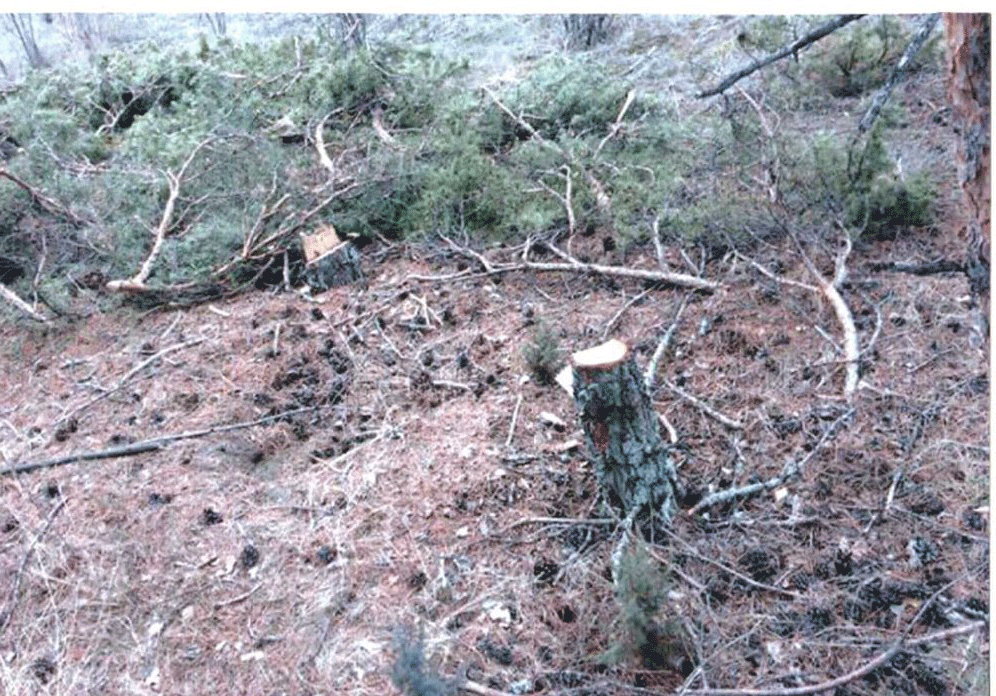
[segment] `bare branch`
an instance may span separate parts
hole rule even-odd
[[[323,407],[321,404],[292,410],[250,421],[226,425],[216,425],[204,429],[173,434],[116,447],[101,450],[77,453],[40,461],[16,463],[0,470],[0,476],[9,474],[24,473],[44,468],[54,467],[76,462],[129,456],[159,449],[176,441],[201,437],[208,435],[253,427],[294,415],[314,411]]]
[[[34,320],[43,323],[48,323],[49,319],[38,313],[26,302],[4,284],[0,282],[0,296],[16,308]]]
[[[904,52],[887,81],[876,94],[871,105],[860,122],[858,128],[858,133],[867,132],[873,125],[884,105],[887,101],[896,85],[901,81],[914,57],[919,53],[940,17],[940,12],[924,16],[917,31],[911,39]]]
[[[11,181],[26,191],[38,205],[51,214],[66,220],[75,226],[80,227],[87,223],[67,208],[34,188],[9,171],[6,167],[0,167],[0,176]]]
[[[721,81],[717,86],[702,91],[697,94],[697,98],[703,98],[721,93],[740,80],[767,65],[790,55],[794,55],[803,48],[821,39],[846,25],[863,17],[863,13],[854,15],[841,15],[816,28],[811,32],[776,52],[739,69]]]
[[[166,235],[173,222],[173,215],[176,202],[179,196],[180,186],[190,165],[198,153],[206,146],[215,139],[212,135],[198,143],[185,160],[177,174],[167,171],[165,175],[169,188],[169,195],[159,224],[154,233],[155,235],[152,247],[145,261],[139,270],[132,278],[124,280],[112,280],[107,283],[106,288],[115,291],[122,290],[134,292],[141,292],[147,290],[146,282],[151,272],[152,266],[159,254]]]

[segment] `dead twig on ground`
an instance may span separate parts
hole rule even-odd
[[[318,405],[283,412],[251,421],[225,425],[216,425],[204,429],[173,434],[108,449],[76,453],[40,461],[16,463],[0,470],[0,476],[11,474],[24,473],[44,468],[49,468],[77,462],[130,456],[160,449],[167,445],[177,441],[197,438],[213,434],[254,427],[291,416],[314,411],[321,409],[325,405]]]
[[[744,427],[743,423],[727,416],[715,409],[693,395],[683,390],[669,381],[665,381],[665,386],[680,397],[690,402],[708,416],[719,422],[726,427],[736,430],[742,430]]]
[[[22,559],[14,578],[14,582],[4,607],[0,614],[0,635],[10,623],[19,600],[21,584],[26,567],[35,549],[45,536],[58,513],[62,510],[66,503],[66,499],[62,498],[49,514],[42,529],[34,540]]]
[[[523,399],[523,395],[519,393],[513,411],[508,434],[505,443],[505,447],[506,449],[510,447],[514,436],[519,413]]]
[[[687,305],[689,297],[686,295],[678,309],[673,320],[660,341],[646,368],[644,375],[644,383],[647,393],[651,392],[653,388],[659,364],[662,358],[670,345],[682,315]]]
[[[83,404],[75,408],[68,413],[62,416],[56,421],[56,425],[66,421],[80,412],[121,389],[132,377],[140,372],[145,368],[170,353],[196,345],[205,341],[207,338],[198,338],[192,340],[172,345],[159,351],[132,369],[121,378],[115,386],[105,391]]]
[[[821,683],[800,687],[769,689],[692,689],[682,692],[688,696],[807,696],[828,692],[862,677],[889,661],[904,648],[915,647],[919,645],[936,643],[958,635],[968,634],[986,627],[986,622],[978,621],[964,625],[938,631],[910,640],[899,639],[892,646],[861,666],[844,675]]]
[[[848,24],[862,18],[864,14],[855,14],[853,15],[842,15],[821,25],[804,36],[779,50],[750,64],[739,69],[724,79],[716,86],[702,91],[697,94],[697,98],[704,98],[721,93],[743,78],[768,65],[790,55],[795,55],[803,48],[821,39]]]
[[[751,586],[795,599],[799,599],[803,596],[800,593],[760,582],[715,559],[700,553],[690,544],[665,526],[662,531],[670,538],[679,542],[689,554],[702,561],[719,568]]]
[[[779,475],[763,481],[738,488],[719,491],[704,498],[689,510],[687,514],[693,516],[710,507],[739,498],[744,498],[779,487],[791,479],[801,474],[806,464],[821,450],[823,445],[835,431],[838,424],[851,416],[854,412],[854,408],[850,408],[830,424],[812,449],[798,462],[787,462]]]
[[[609,334],[614,330],[616,325],[627,310],[648,295],[651,289],[647,288],[642,291],[626,302],[614,315],[607,323],[602,333],[602,339],[607,340]]]
[[[718,689],[708,688],[687,690],[682,693],[692,696],[808,696],[834,690],[863,676],[889,661],[904,648],[938,642],[954,636],[972,632],[987,626],[987,621],[976,621],[964,625],[935,632],[913,639],[908,639],[909,635],[927,611],[940,596],[963,578],[959,577],[945,585],[924,601],[919,610],[897,638],[893,641],[890,647],[859,667],[837,678],[808,686],[768,689]]]
[[[790,234],[808,270],[817,280],[823,293],[829,300],[842,327],[844,338],[843,352],[846,363],[846,374],[843,394],[847,402],[851,404],[859,379],[859,360],[860,354],[856,329],[852,313],[840,293],[839,288],[846,279],[847,274],[846,261],[852,249],[850,235],[844,230],[844,247],[837,255],[835,262],[835,271],[832,280],[825,279],[803,248],[795,235]]]
[[[32,319],[41,323],[49,323],[50,320],[33,309],[30,305],[11,290],[4,284],[4,283],[0,283],[0,296],[17,309]]]
[[[586,263],[582,262],[551,245],[547,245],[552,251],[568,261],[564,263],[553,263],[528,261],[529,247],[533,244],[533,240],[527,240],[522,262],[516,263],[498,264],[488,261],[478,252],[454,244],[455,250],[481,263],[485,268],[484,272],[465,271],[438,276],[429,276],[418,274],[409,275],[399,282],[403,283],[411,280],[428,281],[457,280],[531,270],[536,271],[586,273],[658,282],[687,287],[704,292],[713,292],[719,288],[719,283],[698,277],[680,273]]]

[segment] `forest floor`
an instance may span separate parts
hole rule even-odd
[[[664,249],[667,266],[718,282],[716,292],[704,293],[585,273],[485,272],[448,247],[402,243],[373,245],[364,251],[365,283],[309,298],[293,292],[263,292],[183,309],[92,311],[88,318],[44,329],[25,323],[5,333],[0,351],[0,465],[43,460],[183,433],[191,436],[136,455],[49,466],[0,478],[0,688],[5,694],[389,694],[398,657],[425,653],[427,672],[458,679],[475,693],[613,694],[707,692],[709,688],[783,690],[825,682],[859,670],[905,638],[905,646],[837,689],[836,694],[987,694],[989,590],[989,355],[961,274],[912,275],[874,270],[874,263],[959,258],[957,194],[939,203],[938,225],[855,246],[842,290],[859,333],[862,378],[850,403],[843,396],[842,327],[823,293],[769,276],[810,285],[816,283],[790,239],[767,240],[743,255]],[[570,395],[537,381],[521,354],[542,323],[555,330],[564,356],[614,337],[627,342],[642,370],[667,330],[674,332],[651,394],[688,495],[667,536],[645,546],[667,577],[665,619],[682,627],[684,649],[654,645],[616,661],[601,659],[625,634],[610,572],[619,531],[605,516]],[[900,87],[922,158],[930,147],[955,192],[950,130],[935,122],[927,94],[943,100],[942,84]],[[573,239],[573,251],[597,262],[658,269],[653,246],[610,251],[601,231]],[[800,475],[769,491],[692,513],[696,496],[778,476],[789,461],[803,464]],[[239,423],[248,427],[194,436],[194,432]],[[823,274],[832,274],[833,257],[814,259]],[[519,250],[510,247],[487,254],[512,260]],[[427,679],[418,693],[442,693]]]

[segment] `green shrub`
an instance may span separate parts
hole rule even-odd
[[[553,328],[541,319],[536,325],[530,340],[523,348],[523,358],[529,370],[539,383],[547,385],[554,383],[557,374],[561,366],[562,355],[559,338]]]
[[[623,553],[617,568],[618,576],[615,580],[619,608],[618,637],[608,652],[602,656],[602,661],[607,663],[620,662],[635,656],[645,668],[656,670],[669,669],[690,673],[691,654],[681,621],[676,617],[667,615],[667,591],[670,583],[658,564],[640,543]]]

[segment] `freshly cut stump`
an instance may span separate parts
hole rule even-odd
[[[644,386],[641,374],[625,343],[614,339],[601,345],[575,353],[571,357],[574,398],[603,493],[608,501],[625,516],[636,510],[637,519],[649,518],[652,522],[667,525],[677,511],[676,497],[679,487],[676,469],[667,452],[667,446],[661,436],[659,420]]]

